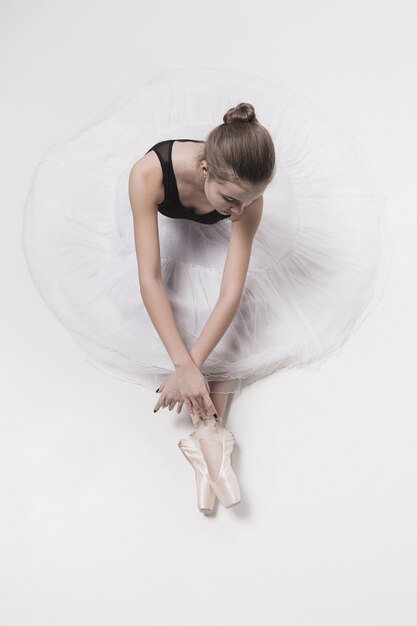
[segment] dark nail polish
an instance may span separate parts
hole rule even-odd
[[[158,389],[157,388],[156,392],[159,392],[159,386]]]
[[[152,411],[157,412],[157,410],[155,409]]]
[[[214,417],[217,418],[218,417],[216,413],[214,413]]]

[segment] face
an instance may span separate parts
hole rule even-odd
[[[263,194],[266,187],[265,185],[242,185],[231,182],[227,182],[219,183],[207,177],[205,180],[205,185],[204,190],[207,198],[212,207],[220,213],[226,215],[241,215],[247,206]]]

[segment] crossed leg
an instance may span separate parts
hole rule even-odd
[[[199,418],[193,420],[203,455],[205,459],[211,480],[215,481],[219,474],[223,452],[223,447],[221,441],[215,439],[220,437],[220,435],[223,425],[228,402],[231,394],[228,391],[228,381],[209,381],[210,393],[210,397],[215,407],[218,418],[215,424],[212,419],[206,421]]]
[[[209,381],[210,393],[210,398],[215,407],[219,423],[223,424],[230,397],[232,395],[229,391],[230,387],[229,381]],[[195,426],[204,420],[196,415],[192,420]]]

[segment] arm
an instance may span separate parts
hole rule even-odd
[[[233,319],[239,307],[249,265],[253,240],[261,219],[263,208],[263,197],[261,196],[251,204],[247,206],[244,212],[239,219],[233,220],[232,232],[224,269],[219,298],[200,335],[190,350],[190,354],[196,365],[200,368],[223,336]]]
[[[172,309],[163,284],[161,271],[157,205],[161,200],[155,190],[162,188],[162,198],[163,194],[162,175],[159,162],[155,165],[156,156],[152,151],[136,163],[132,168],[129,179],[129,197],[133,215],[134,225],[135,246],[137,256],[140,291],[144,304],[154,326],[172,361],[175,368],[191,363],[192,359],[178,331]]]

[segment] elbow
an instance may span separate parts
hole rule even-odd
[[[241,301],[242,293],[243,292],[233,292],[229,291],[227,292],[221,293],[219,297],[219,301],[224,303],[232,307],[237,308],[239,307]]]

